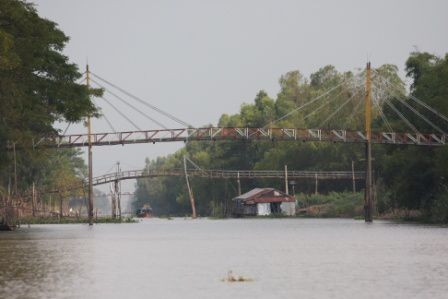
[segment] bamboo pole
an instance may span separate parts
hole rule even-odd
[[[184,169],[186,181],[187,186],[188,190],[189,196],[192,212],[192,218],[196,218],[197,217],[196,213],[195,202],[192,190],[190,186],[189,180],[188,178],[187,167],[186,158],[184,155]]]

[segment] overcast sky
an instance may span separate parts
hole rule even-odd
[[[65,50],[70,59],[84,69],[87,59],[92,71],[138,96],[196,126],[216,123],[222,113],[237,113],[242,102],[251,102],[259,89],[264,89],[274,98],[279,89],[278,82],[280,75],[292,70],[299,70],[306,76],[330,63],[340,71],[363,68],[368,58],[374,67],[387,63],[396,64],[403,71],[404,63],[410,52],[416,49],[444,56],[447,51],[448,1],[377,0],[373,1],[349,0],[328,1],[240,0],[212,1],[161,0],[157,1],[67,0],[34,0],[40,15],[56,22],[71,39]],[[137,145],[94,148],[94,175],[100,175],[111,169],[115,161],[120,161],[124,169],[143,168],[145,157],[152,158],[171,153],[183,145],[174,144]],[[131,130],[131,126],[106,104],[97,100],[117,130]],[[121,110],[129,114],[141,129],[153,129],[158,127],[114,101]],[[94,132],[111,131],[104,120],[94,121]],[[168,127],[180,126],[144,109]],[[70,128],[69,133],[78,133],[85,130],[82,126]],[[128,182],[124,189],[131,190],[134,182]]]

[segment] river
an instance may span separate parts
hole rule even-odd
[[[334,219],[241,219],[221,220],[176,218],[172,220],[162,219],[148,219],[135,224],[101,224],[90,227],[86,225],[33,225],[16,231],[0,233],[0,298],[258,298],[448,298],[448,228],[377,221],[369,225],[362,221]],[[250,281],[244,282],[226,282],[229,270],[235,278],[242,276]]]

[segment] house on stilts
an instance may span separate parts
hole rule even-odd
[[[238,196],[232,199],[233,203],[233,214],[236,216],[265,216],[273,214],[281,214],[291,216],[295,215],[296,205],[295,198],[283,192],[273,188],[255,188],[248,192]]]

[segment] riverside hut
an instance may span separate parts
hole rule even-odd
[[[233,199],[234,205],[233,213],[237,216],[265,216],[273,214],[295,215],[295,198],[283,192],[273,188],[256,188]]]

